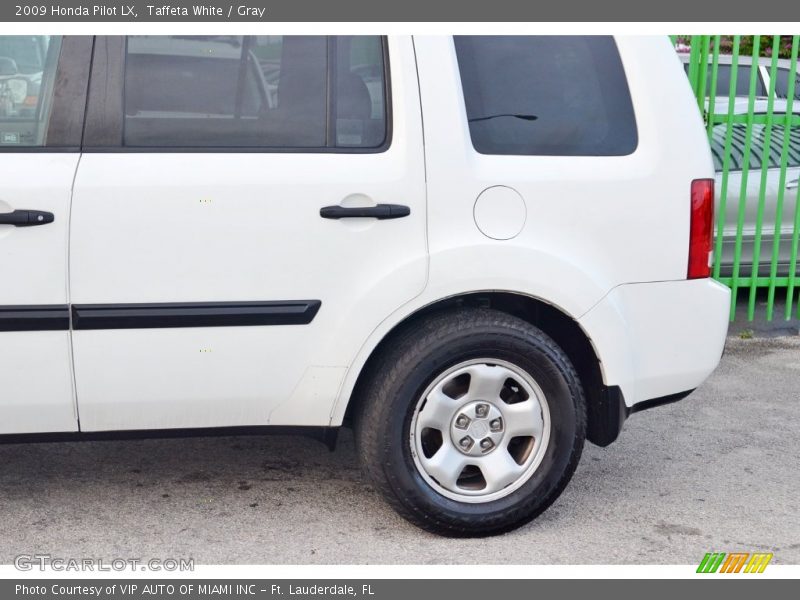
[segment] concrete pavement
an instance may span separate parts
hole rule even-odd
[[[774,551],[774,564],[800,562],[800,337],[730,338],[722,365],[706,384],[684,401],[632,416],[618,442],[605,450],[588,445],[574,479],[562,497],[538,521],[505,536],[481,540],[450,540],[420,531],[396,516],[360,476],[350,433],[345,431],[335,454],[317,442],[298,437],[215,438],[0,446],[0,563],[11,563],[16,554],[40,552],[62,557],[139,558],[193,557],[198,564],[331,563],[516,563],[628,563],[697,564],[707,551]]]

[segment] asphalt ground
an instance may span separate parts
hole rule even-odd
[[[534,522],[510,534],[483,540],[449,540],[420,531],[394,514],[360,475],[350,432],[344,432],[335,453],[307,438],[274,436],[10,445],[0,445],[0,563],[11,563],[16,555],[42,553],[65,558],[193,558],[197,564],[390,564],[497,563],[530,564],[566,563],[697,564],[707,551],[774,552],[773,564],[800,564],[800,336],[779,336],[746,338],[731,336],[721,365],[708,382],[683,402],[632,415],[618,441],[606,449],[588,445],[572,482],[558,501]]]

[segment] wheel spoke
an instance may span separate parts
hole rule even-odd
[[[467,457],[462,454],[456,449],[452,445],[449,441],[445,441],[443,444],[431,458],[421,456],[420,459],[428,474],[435,478],[441,485],[452,491],[457,491],[456,483],[460,475],[467,463]]]
[[[522,473],[525,468],[517,464],[504,446],[487,455],[478,461],[478,465],[486,482],[486,486],[485,493],[492,493],[501,490],[515,481]]]
[[[505,431],[508,438],[520,436],[532,436],[538,439],[541,437],[543,430],[543,424],[541,408],[534,396],[525,401],[510,405],[504,405],[503,410],[505,421]]]
[[[498,399],[505,383],[509,376],[509,371],[503,367],[499,366],[491,366],[484,364],[478,364],[470,367],[467,371],[470,376],[469,390],[468,395],[471,400],[479,400],[492,401]]]
[[[459,403],[455,400],[445,394],[442,390],[442,385],[439,385],[428,395],[427,400],[423,408],[418,417],[420,426],[439,430],[444,433],[450,430],[450,422]]]
[[[549,442],[550,417],[546,397],[529,375],[510,363],[488,358],[467,361],[444,372],[429,386],[418,402],[412,425],[411,439],[416,467],[427,483],[444,496],[464,502],[483,502],[506,496],[525,483],[535,468]],[[463,472],[465,477],[458,485]]]

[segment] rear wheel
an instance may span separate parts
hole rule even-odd
[[[392,506],[409,521],[436,533],[458,536],[490,535],[513,529],[535,518],[558,497],[574,471],[582,450],[585,434],[585,401],[579,380],[567,356],[547,335],[527,322],[501,312],[484,309],[468,309],[432,316],[399,334],[392,347],[376,360],[361,391],[355,430],[363,468]]]

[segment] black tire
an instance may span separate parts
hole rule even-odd
[[[373,484],[400,515],[423,529],[442,535],[458,537],[495,535],[514,529],[532,520],[550,506],[565,488],[576,468],[584,445],[586,426],[585,398],[579,378],[567,356],[551,338],[526,321],[495,310],[474,308],[435,314],[417,322],[398,333],[385,351],[372,362],[365,384],[360,387],[354,419],[357,448],[362,467]],[[531,375],[546,396],[551,421],[550,440],[538,468],[523,485],[505,497],[483,503],[460,502],[438,493],[420,474],[414,462],[409,435],[416,404],[425,390],[441,373],[459,363],[480,357],[488,357],[511,363]]]

